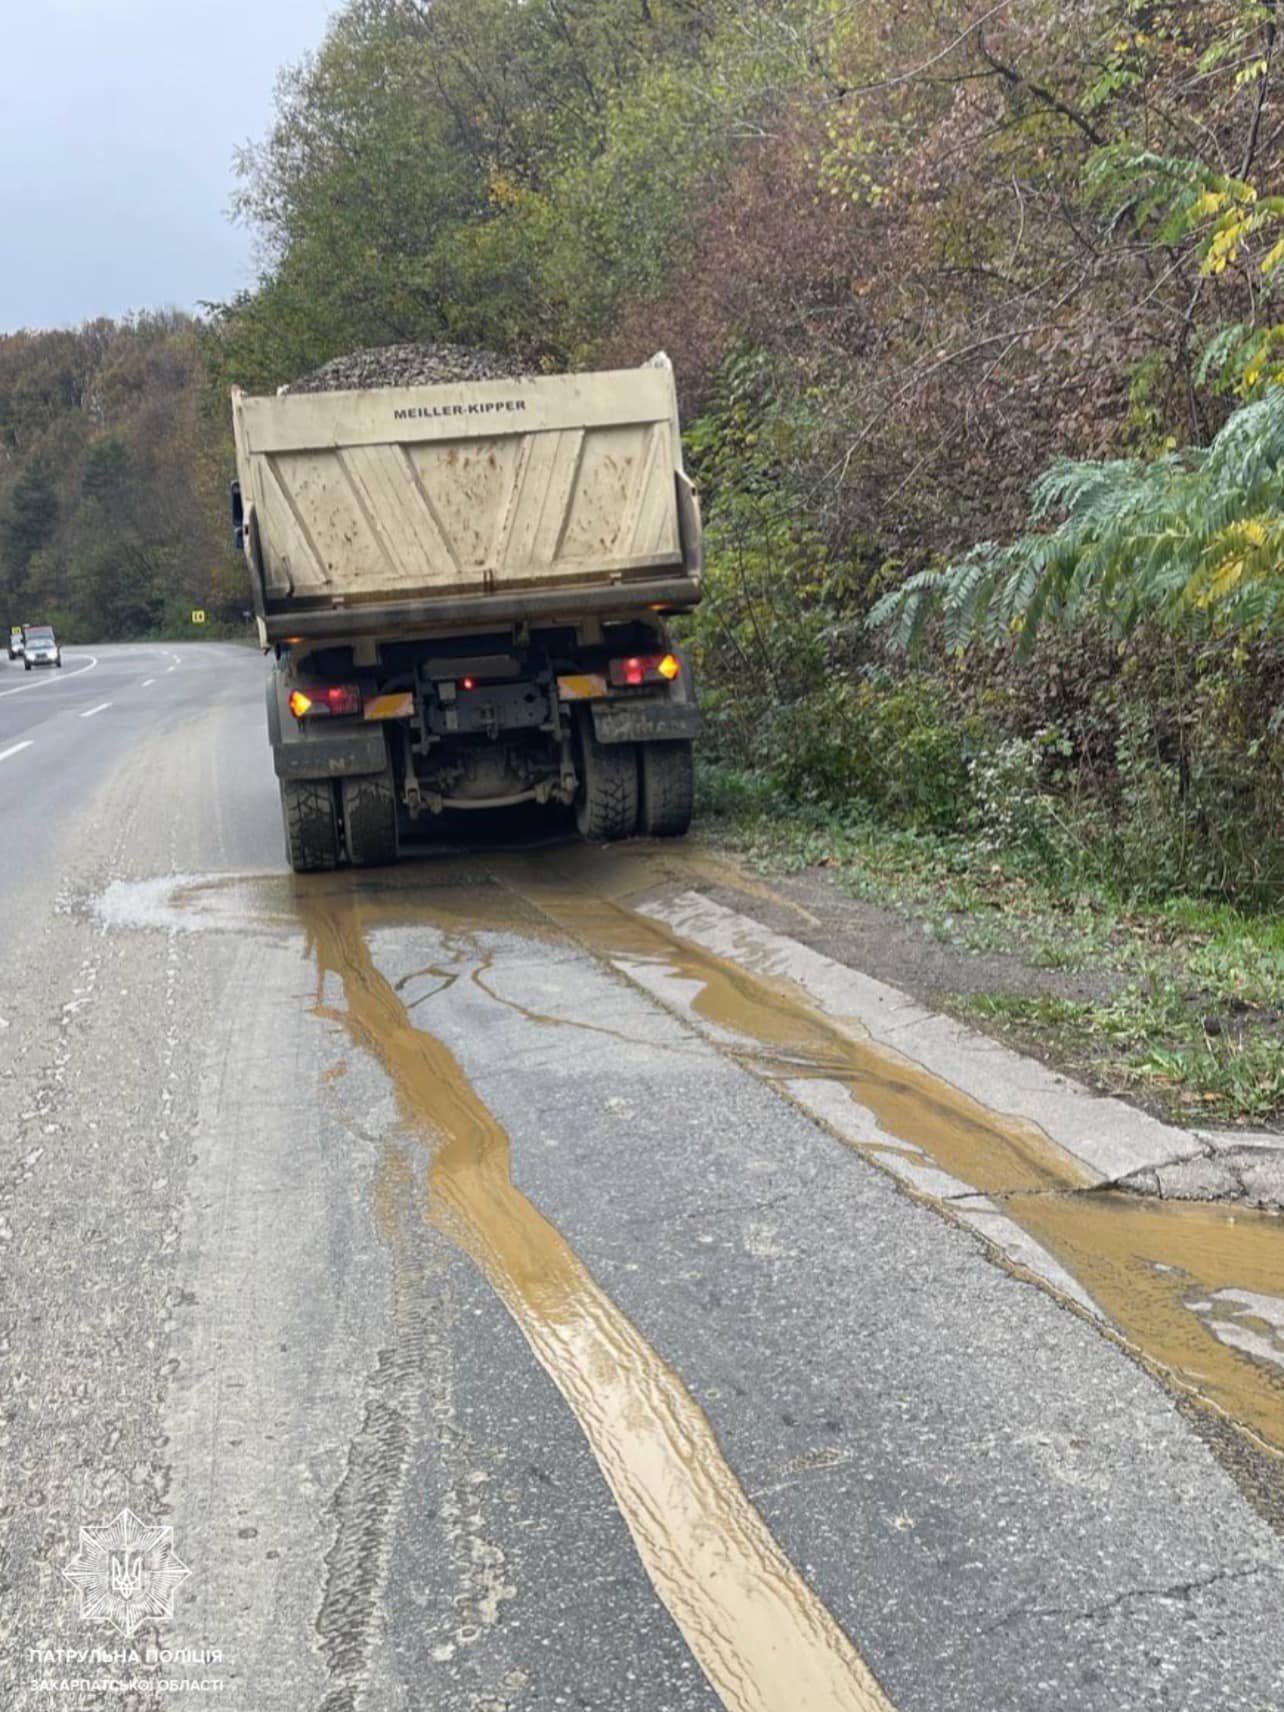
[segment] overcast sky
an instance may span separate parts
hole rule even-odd
[[[276,71],[320,43],[334,0],[0,0],[0,331],[75,324],[94,316],[157,307],[195,308],[200,300],[216,300],[253,281],[251,235],[227,220],[234,149],[263,133],[271,118]]]

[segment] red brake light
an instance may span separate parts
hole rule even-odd
[[[681,674],[681,665],[677,656],[671,653],[660,655],[636,656],[610,661],[609,674],[611,683],[617,687],[639,687],[649,683],[672,682]]]
[[[329,712],[334,715],[353,715],[360,714],[362,710],[362,700],[360,688],[355,685],[330,686],[324,690],[322,698]]]
[[[461,682],[460,687],[466,691],[472,691],[476,689],[477,683],[475,679],[471,677],[465,677]]]

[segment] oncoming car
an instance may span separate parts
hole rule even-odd
[[[31,670],[33,666],[46,665],[62,668],[61,650],[52,628],[45,626],[27,626],[24,633],[24,664],[26,670]]]
[[[8,638],[8,657],[10,661],[22,658],[25,650],[23,629],[20,625],[10,627]]]

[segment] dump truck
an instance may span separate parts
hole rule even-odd
[[[403,841],[440,815],[530,803],[572,810],[581,836],[592,841],[684,835],[692,815],[693,745],[701,724],[689,662],[668,627],[700,600],[702,541],[698,499],[684,469],[673,367],[663,355],[639,369],[358,390],[232,397],[237,466],[232,505],[261,645],[274,657],[267,688],[267,722],[279,782],[288,859],[296,873],[394,862]]]

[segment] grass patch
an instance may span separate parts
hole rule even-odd
[[[701,828],[766,872],[789,874],[817,868],[831,871],[850,893],[916,917],[930,937],[966,950],[1013,952],[1044,968],[1077,968],[1099,959],[1120,935],[1119,909],[1101,893],[1057,891],[1017,861],[1000,858],[960,836],[891,828],[863,817],[846,820],[818,806],[780,803],[767,787],[742,774],[710,774],[702,779]]]
[[[1179,1122],[1218,1124],[1272,1123],[1284,1116],[1284,1036],[1278,1016],[1240,1013],[1228,1019],[1201,1015],[1197,998],[1173,985],[1158,994],[1142,985],[1132,985],[1106,1006],[1050,998],[1000,994],[958,995],[950,1008],[1017,1044],[1058,1058],[1113,1090],[1142,1097],[1146,1103]]]

